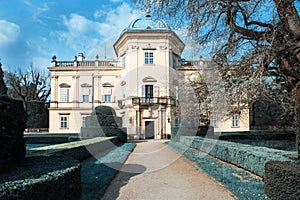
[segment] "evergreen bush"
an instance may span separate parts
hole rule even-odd
[[[25,129],[24,116],[24,109],[22,101],[12,99],[5,95],[0,95],[0,114],[1,112],[0,119],[0,172],[8,171],[10,169],[19,164],[24,160],[25,156],[25,141],[23,137],[23,133]]]

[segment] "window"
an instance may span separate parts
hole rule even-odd
[[[69,89],[67,88],[60,88],[60,98],[61,102],[68,102],[69,100]]]
[[[105,102],[112,102],[112,89],[109,87],[104,87],[103,90],[104,95],[102,95],[102,101]]]
[[[83,116],[82,119],[82,127],[86,127],[86,116]]]
[[[154,86],[152,85],[142,85],[142,102],[145,103],[155,103],[154,100],[155,102],[154,93]],[[157,97],[156,95],[155,97]]]
[[[175,55],[173,55],[173,61],[172,59],[173,63],[173,68],[176,69],[177,65],[177,56]]]
[[[126,65],[126,59],[125,54],[122,58],[122,68],[125,69]]]
[[[144,59],[145,63],[143,64],[153,64],[153,52],[145,52],[145,61]]]
[[[239,115],[237,114],[233,114],[232,117],[232,127],[239,127]]]
[[[215,116],[211,116],[210,121],[210,126],[217,127],[217,118]]]
[[[68,127],[68,116],[60,116],[60,128],[63,129],[67,129]]]
[[[82,88],[82,102],[89,102],[90,100],[90,89],[88,88]]]

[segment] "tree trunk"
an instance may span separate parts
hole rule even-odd
[[[295,119],[295,126],[296,142],[298,153],[298,158],[300,161],[300,82],[298,82],[298,83],[294,89],[293,92],[294,107]]]

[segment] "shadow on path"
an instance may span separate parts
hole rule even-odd
[[[88,200],[99,199],[104,193],[106,189],[109,185],[111,181],[118,172],[122,167],[128,156],[136,145],[132,143],[125,143],[123,144],[119,144],[115,147],[107,150],[97,155],[81,162],[82,167],[81,172],[81,181],[82,189],[81,200]],[[133,166],[139,171],[143,171],[144,167],[142,166]]]
[[[117,175],[118,177],[118,181],[113,182],[114,186],[113,184],[114,190],[112,191],[106,191],[104,196],[102,196],[101,200],[107,200],[116,199],[119,197],[121,188],[126,185],[131,178],[137,175],[141,174],[146,171],[146,167],[136,164],[125,164],[122,168]],[[127,171],[133,172],[135,173],[130,173]]]

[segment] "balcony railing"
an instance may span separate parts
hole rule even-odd
[[[169,105],[174,105],[176,104],[176,100],[172,98],[168,97],[133,97],[132,100],[132,105],[150,105],[154,104]]]
[[[94,60],[96,61],[54,61],[54,66],[57,67],[114,67],[112,66],[118,67],[118,61],[109,61],[103,60],[105,61],[98,60]]]

